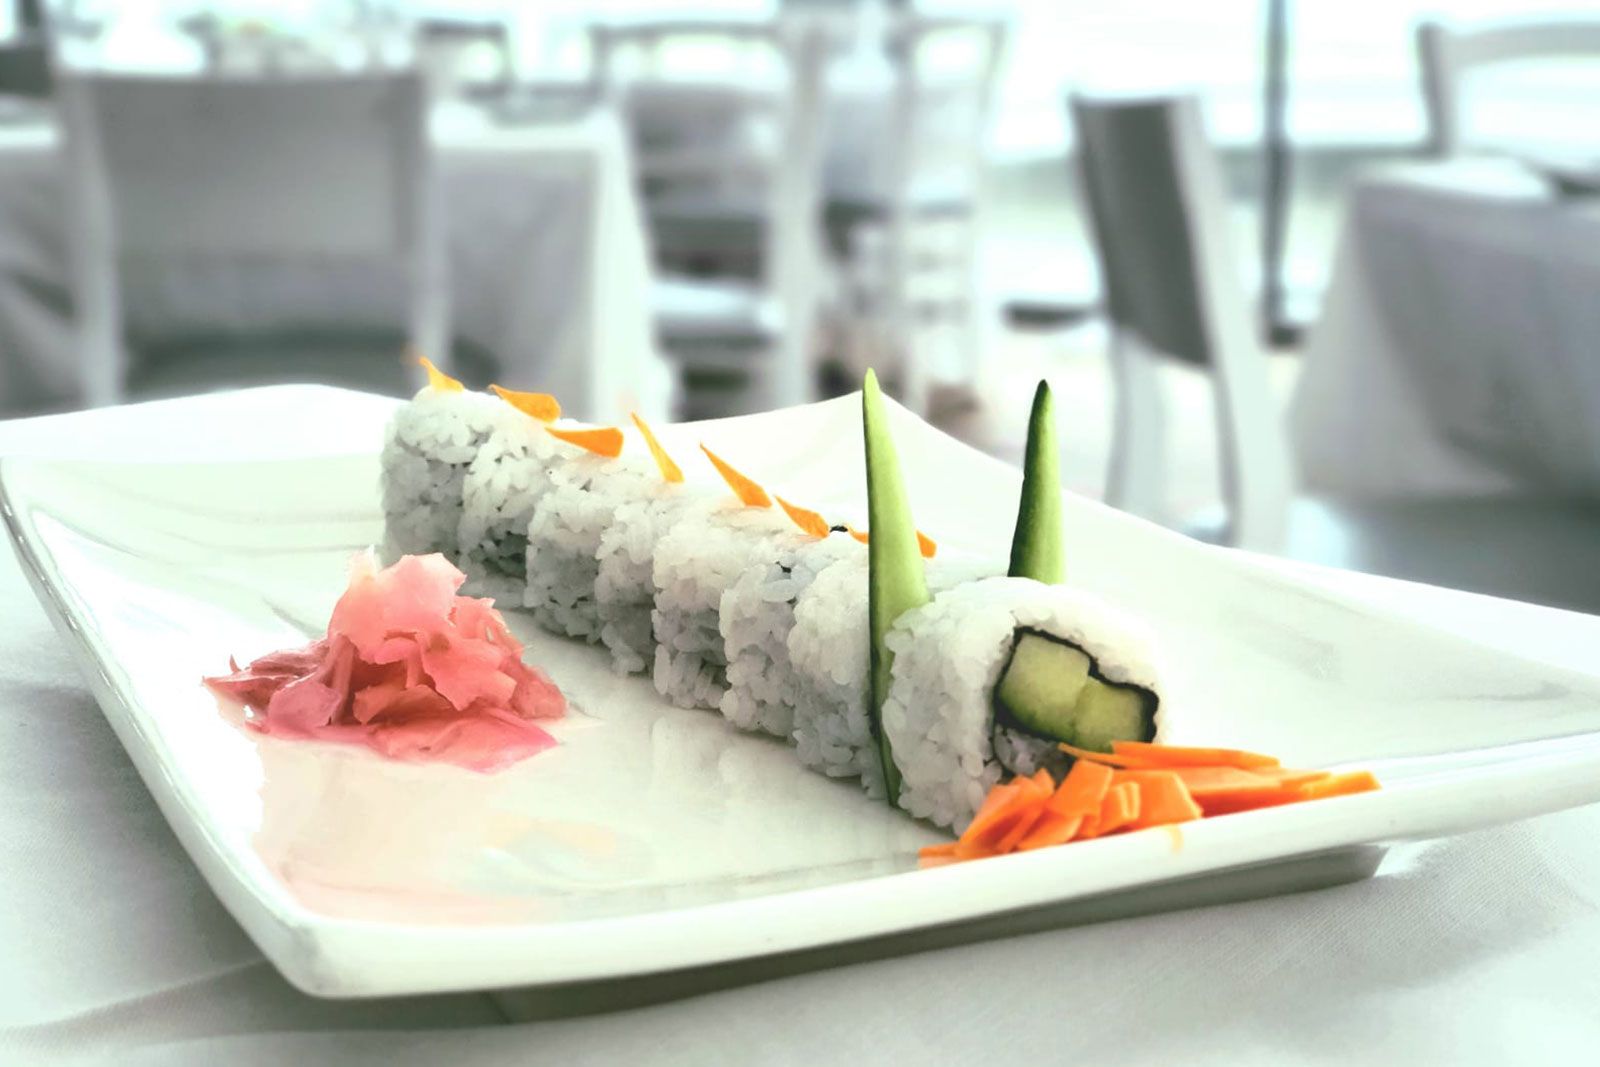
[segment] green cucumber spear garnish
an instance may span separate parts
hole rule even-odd
[[[1046,584],[1061,584],[1064,574],[1064,552],[1062,540],[1062,506],[1058,452],[1055,431],[1052,395],[1047,382],[1040,380],[1031,409],[1024,464],[1024,477],[1008,572],[1009,576],[1030,578]]]
[[[917,534],[887,419],[887,415],[875,373],[867,371],[862,397],[869,526],[869,599],[871,684],[870,704],[872,728],[878,743],[889,805],[898,805],[900,778],[882,722],[882,713],[890,688],[893,657],[886,644],[886,635],[902,614],[930,601]]]
[[[1139,687],[1111,682],[1099,676],[1089,655],[1077,646],[1042,631],[1020,629],[1014,634],[1012,654],[995,686],[996,705],[1018,725],[1035,734],[1094,750],[1109,751],[1116,740],[1148,740],[1152,735],[1156,695]],[[1024,477],[1010,559],[1009,576],[1060,585],[1064,576],[1062,501],[1052,396],[1046,381],[1038,383],[1030,417],[1024,465]]]

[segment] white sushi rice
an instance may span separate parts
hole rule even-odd
[[[902,778],[900,805],[912,814],[959,832],[964,830],[991,787],[1007,773],[1029,774],[1056,751],[1051,743],[998,728],[993,721],[992,692],[1007,659],[1017,627],[1032,627],[1075,645],[1090,655],[1105,678],[1161,692],[1148,636],[1135,622],[1088,593],[1017,578],[993,578],[953,588],[901,618],[887,638],[894,657],[892,686],[883,711],[883,724]]]
[[[726,657],[719,616],[722,597],[745,570],[774,555],[784,543],[798,543],[803,536],[778,508],[748,508],[726,498],[714,506],[689,509],[657,543],[652,575],[656,592],[652,620],[656,645],[652,676],[657,691],[679,706],[717,709],[726,690]]]
[[[459,552],[466,475],[488,439],[508,433],[517,420],[528,419],[496,397],[469,391],[443,391],[428,387],[398,409],[387,426],[381,457],[381,493],[385,519],[384,555],[390,562],[402,555],[439,552],[456,561]]]
[[[742,729],[762,731],[787,740],[793,731],[795,706],[802,689],[801,682],[791,664],[788,640],[795,623],[796,603],[821,572],[840,559],[865,557],[866,547],[841,530],[821,539],[807,538],[801,543],[781,547],[779,553],[745,570],[722,597],[719,615],[727,662],[727,690],[719,704],[725,717]]]
[[[792,735],[801,763],[831,777],[859,777],[870,796],[884,796],[882,767],[869,716],[869,666],[868,563],[865,552],[826,567],[800,596],[794,610],[795,622],[786,642],[796,687]],[[1004,572],[1004,564],[984,559],[940,557],[926,563],[926,577],[932,593]]]
[[[528,524],[537,505],[552,486],[554,472],[584,456],[580,450],[548,434],[543,423],[496,399],[502,411],[511,412],[486,437],[465,474],[462,493],[463,507],[459,530],[459,565],[469,578],[465,590],[474,595],[487,595],[509,604],[521,603],[525,585]]]
[[[653,570],[657,545],[685,510],[708,503],[705,490],[666,482],[658,477],[632,497],[619,501],[597,547],[597,572],[594,589],[601,639],[612,655],[614,670],[624,674],[642,672],[653,665],[655,645],[652,622],[655,593]]]
[[[553,632],[594,642],[600,640],[602,624],[597,602],[598,554],[601,542],[621,505],[644,495],[661,478],[653,465],[630,457],[611,459],[590,454],[574,458],[552,471],[549,487],[537,502],[526,529],[526,587],[523,602],[541,625]],[[648,619],[648,607],[641,614]]]

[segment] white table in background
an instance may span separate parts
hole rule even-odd
[[[1307,488],[1361,496],[1522,492],[1588,497],[1600,492],[1600,199],[1561,197],[1533,170],[1512,160],[1484,158],[1396,167],[1361,178],[1353,190],[1322,317],[1312,332],[1292,414],[1292,430]]]
[[[571,413],[585,419],[616,419],[632,408],[663,415],[670,401],[670,372],[655,351],[649,296],[649,256],[625,142],[615,118],[603,111],[580,121],[518,126],[493,124],[482,112],[456,106],[437,113],[434,130],[447,206],[454,331],[497,358],[506,385],[555,393]],[[72,404],[77,388],[64,241],[57,135],[51,126],[0,127],[0,413]],[[401,287],[372,267],[253,262],[247,264],[176,266],[127,278],[126,308],[130,332],[156,335],[291,322],[298,326],[401,323]]]
[[[512,1024],[484,994],[358,1002],[317,1001],[290,988],[226,914],[172,836],[27,586],[8,547],[0,551],[0,1063],[265,1064],[503,1065],[509,1063],[1054,1063],[1227,1065],[1586,1063],[1600,1044],[1600,806],[1394,850],[1374,880],[1315,892],[1041,933],[843,967],[675,999],[671,977],[634,988],[644,1006],[582,1016],[583,999],[551,1000],[549,1020]],[[171,459],[190,456],[196,438],[216,443],[216,460],[334,454],[370,448],[391,406],[380,398],[355,408],[347,397],[318,391],[238,393],[204,408],[171,402],[156,439],[123,408],[0,424],[0,454]],[[1362,576],[1307,572],[1415,617],[1553,662],[1591,666],[1600,620]],[[306,435],[302,425],[334,421],[323,434]]]

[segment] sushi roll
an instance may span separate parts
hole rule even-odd
[[[657,545],[688,508],[708,505],[711,499],[704,491],[685,485],[682,471],[662,447],[646,422],[636,415],[632,416],[656,463],[660,477],[648,480],[634,492],[618,500],[597,543],[594,596],[600,627],[600,638],[612,655],[614,670],[624,674],[640,672],[652,667],[656,648],[652,623],[655,592],[653,573]]]
[[[799,543],[782,544],[777,552],[744,571],[722,597],[719,615],[727,662],[727,690],[719,703],[724,716],[736,726],[788,739],[793,731],[796,704],[802,684],[792,663],[788,645],[798,602],[819,575],[833,564],[846,559],[864,560],[865,548],[841,528],[831,531],[816,513],[802,512],[819,527]]]
[[[701,446],[737,497],[687,509],[657,543],[652,572],[655,594],[652,623],[656,646],[652,674],[656,691],[678,706],[717,710],[727,689],[727,656],[719,618],[723,596],[745,571],[805,542],[803,534],[776,508],[763,490]]]
[[[473,594],[516,604],[522,600],[526,582],[527,528],[535,509],[554,484],[554,474],[578,457],[580,450],[554,436],[551,425],[559,415],[559,405],[546,394],[522,393],[491,386],[503,411],[509,413],[481,445],[465,473],[462,494],[462,514],[459,530],[459,556],[461,569],[468,575],[467,589]]]
[[[656,646],[652,621],[656,590],[653,575],[658,544],[681,516],[701,498],[686,487],[659,483],[645,487],[638,495],[618,505],[598,541],[594,590],[601,640],[611,654],[614,670],[624,674],[641,672],[653,666]]]
[[[886,639],[893,657],[892,682],[881,721],[902,780],[899,802],[911,814],[959,831],[965,828],[990,788],[1003,778],[1046,770],[1061,778],[1071,760],[1058,748],[1062,742],[1093,750],[1107,750],[1118,740],[1149,741],[1156,735],[1160,710],[1159,681],[1150,638],[1136,622],[1086,593],[1025,578],[1001,577],[953,588],[900,618]]]
[[[787,647],[794,688],[792,736],[799,761],[826,776],[860,778],[869,795],[884,797],[883,772],[869,712],[868,564],[864,553],[837,561],[819,573],[797,599]],[[1003,565],[988,560],[928,560],[927,569],[929,587],[937,591],[1003,573]]]
[[[622,433],[614,428],[571,430],[551,427],[551,435],[583,448],[585,452],[554,469],[549,487],[536,504],[526,528],[526,586],[523,603],[542,626],[555,633],[595,642],[600,639],[601,625],[596,593],[599,545],[619,506],[645,492],[657,475],[638,459],[621,457]]]
[[[968,825],[991,788],[1004,778],[1043,771],[1059,779],[1071,761],[1061,745],[1108,752],[1117,741],[1151,741],[1156,734],[1161,698],[1151,639],[1139,624],[1089,594],[1064,586],[1060,483],[1050,390],[1041,381],[1030,420],[1023,487],[1007,577],[969,583],[934,595],[917,555],[907,498],[874,380],[869,378],[863,401],[873,533],[870,578],[871,721],[882,753],[889,798],[913,814],[959,831]]]
[[[727,659],[720,618],[722,598],[744,571],[799,543],[802,537],[783,516],[771,510],[726,504],[688,509],[656,545],[652,577],[655,593],[652,623],[656,645],[652,679],[658,692],[678,706],[717,710],[727,689]]]
[[[384,556],[391,562],[403,555],[439,552],[454,561],[458,556],[468,473],[489,441],[522,435],[527,418],[496,397],[468,390],[423,360],[430,382],[396,412],[387,427],[381,455],[381,492],[385,521]]]

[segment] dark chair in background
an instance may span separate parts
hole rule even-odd
[[[1290,456],[1279,412],[1231,247],[1220,170],[1193,98],[1072,100],[1072,108],[1112,335],[1116,420],[1108,500],[1146,515],[1162,516],[1164,414],[1156,375],[1161,359],[1179,359],[1207,369],[1213,382],[1227,521],[1221,540],[1234,546],[1275,552],[1306,561],[1579,610],[1600,611],[1600,501],[1539,496],[1337,501],[1293,497]]]
[[[53,85],[43,0],[19,0],[12,5],[16,32],[13,37],[0,43],[0,95],[29,98],[46,98],[51,95]]]
[[[1193,98],[1099,99],[1075,97],[1070,104],[1078,141],[1081,184],[1088,205],[1108,319],[1115,398],[1114,429],[1106,496],[1112,506],[1158,520],[1166,518],[1165,412],[1156,372],[1162,359],[1177,359],[1205,369],[1213,381],[1228,544],[1271,551],[1282,546],[1291,482],[1287,445],[1268,379],[1266,357],[1256,337],[1230,239],[1222,175]]]

